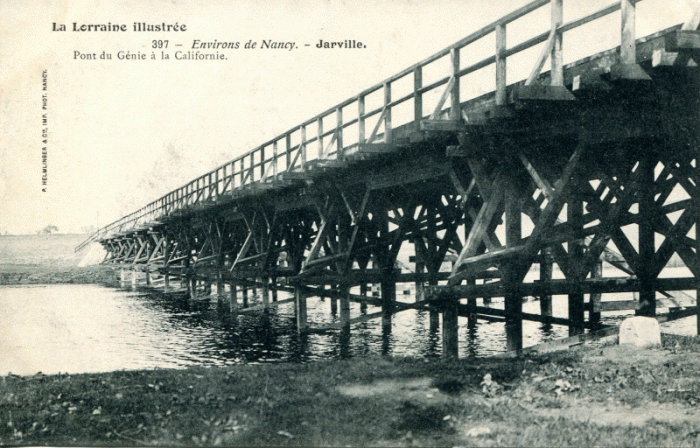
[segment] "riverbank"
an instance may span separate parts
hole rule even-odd
[[[55,284],[67,283],[72,284],[113,284],[116,280],[117,272],[114,267],[98,265],[104,256],[104,252],[98,243],[91,245],[79,252],[75,252],[75,247],[86,239],[89,235],[73,234],[54,234],[50,235],[14,235],[0,236],[0,285]]]
[[[662,349],[640,350],[613,345],[588,345],[567,351],[512,359],[498,358],[472,360],[363,358],[302,364],[267,364],[176,370],[128,371],[92,374],[19,377],[10,375],[0,379],[0,445],[96,445],[384,446],[700,446],[700,343],[696,337],[664,336]]]
[[[114,267],[98,265],[88,266],[57,266],[29,264],[0,264],[0,285],[57,284],[115,284],[118,273]]]

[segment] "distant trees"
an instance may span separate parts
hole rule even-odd
[[[52,225],[48,225],[36,233],[39,235],[46,235],[50,234],[59,230],[56,226]]]

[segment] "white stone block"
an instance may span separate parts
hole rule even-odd
[[[651,317],[636,316],[625,319],[620,326],[619,337],[619,344],[622,345],[628,344],[643,348],[653,347],[661,345],[660,328],[658,321]]]

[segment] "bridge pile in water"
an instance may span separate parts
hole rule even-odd
[[[699,314],[696,300],[700,286],[700,168],[698,164],[700,105],[700,13],[683,24],[637,40],[635,36],[635,0],[624,0],[573,22],[562,22],[562,0],[536,0],[440,52],[105,227],[82,244],[97,240],[108,250],[104,262],[121,265],[153,287],[187,290],[193,295],[216,288],[219,298],[227,300],[233,313],[294,301],[299,331],[319,330],[307,321],[306,297],[326,296],[340,319],[329,327],[349,330],[351,324],[378,317],[390,325],[392,314],[408,309],[428,309],[435,329],[442,313],[443,351],[449,355],[457,355],[458,316],[468,316],[469,326],[479,321],[505,321],[508,349],[522,349],[522,321],[529,320],[568,327],[572,337],[601,327],[601,312],[637,309],[635,313],[667,320]],[[562,62],[562,36],[569,31],[621,9],[621,46],[565,66]],[[550,3],[551,19],[543,33],[509,48],[506,44],[506,25]],[[506,86],[507,58],[536,45],[543,47],[526,81]],[[495,91],[477,98],[463,99],[467,76],[485,68],[495,71]],[[474,42],[495,33],[496,53],[468,66],[459,61]],[[397,301],[397,283],[415,283],[416,301]],[[423,80],[424,69],[441,65],[449,68],[443,77],[427,84]],[[523,297],[539,298],[541,313],[523,313]],[[552,300],[566,300],[568,316],[552,316]],[[351,316],[350,301],[364,303],[360,316]],[[248,290],[259,289],[262,303],[249,302]],[[293,292],[293,298],[276,300],[278,290]],[[366,304],[382,307],[380,312],[366,314]],[[380,296],[368,293],[369,285],[380,285]],[[503,297],[503,307],[494,306],[493,297]],[[624,292],[635,300],[615,301]],[[540,74],[548,58],[552,70]],[[680,267],[668,268],[670,259]]]

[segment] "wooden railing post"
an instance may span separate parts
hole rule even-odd
[[[265,148],[263,145],[260,149],[260,167],[259,165],[260,179],[264,181],[265,171]],[[255,179],[251,179],[252,182]]]
[[[551,80],[550,85],[555,86],[564,86],[563,65],[563,34],[559,32],[555,32],[554,40],[550,58],[551,62]],[[551,25],[553,30],[556,30],[563,22],[563,0],[552,0],[551,5]]]
[[[365,96],[361,95],[358,99],[358,144],[361,145],[365,143],[365,116],[364,118],[365,110]]]
[[[496,37],[496,86],[495,101],[497,106],[502,106],[506,104],[506,60],[505,56],[506,46],[506,29],[505,24],[500,24],[495,27]]]
[[[623,64],[636,64],[636,46],[635,37],[636,33],[635,29],[636,15],[636,11],[635,0],[621,0],[621,37],[620,62]]]
[[[306,153],[306,126],[302,125],[300,128],[301,139],[300,148],[301,153],[300,155],[302,171],[306,169],[307,154]],[[289,166],[288,169],[292,169]]]
[[[384,131],[384,143],[391,143],[391,133],[392,129],[391,116],[391,109],[389,105],[391,102],[391,85],[389,81],[384,84],[384,106],[386,110],[384,121],[385,130]]]
[[[290,130],[290,132],[286,134],[286,143],[285,141],[286,147],[286,169],[283,171],[288,171],[290,170],[292,161],[291,154],[292,149],[291,144],[291,136],[292,132]],[[301,150],[301,145],[299,149]]]
[[[459,72],[460,68],[460,54],[458,48],[452,48],[450,52],[452,67],[453,82],[451,92],[450,120],[459,120],[461,117],[460,94]]]
[[[236,182],[237,176],[242,169],[241,170],[242,164],[240,159],[236,162],[232,161],[231,163],[230,182],[231,188],[230,193],[232,197],[234,193],[234,192],[237,187],[237,183]],[[236,166],[238,166],[239,170],[237,173],[236,169]]]
[[[336,132],[337,138],[336,136],[337,152],[336,157],[339,161],[344,159],[343,144],[343,123],[342,108],[338,107],[336,110]]]
[[[423,115],[423,110],[422,93],[420,90],[422,87],[422,66],[417,66],[414,70],[414,112],[415,130],[420,132],[420,122]]]
[[[250,155],[250,166],[249,171],[250,169],[250,174],[249,183],[251,183],[254,181],[254,177],[255,169],[254,171],[255,165],[255,161],[254,157],[255,151],[252,151]],[[261,147],[260,151],[261,157],[261,165],[263,159],[264,153]]]
[[[323,117],[319,117],[317,121],[318,127],[318,159],[322,159],[324,149],[323,144]]]

